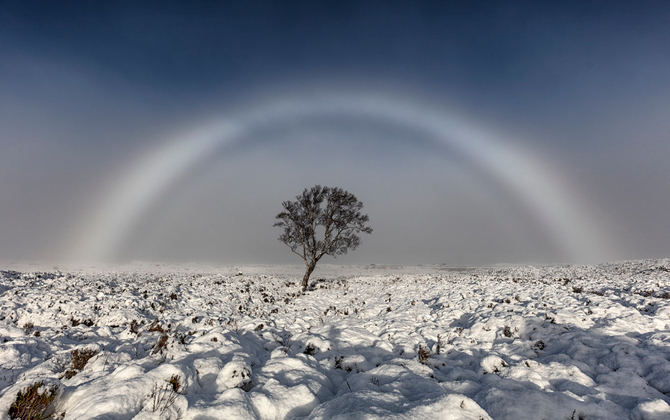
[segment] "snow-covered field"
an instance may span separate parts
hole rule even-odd
[[[452,269],[439,266],[412,267],[374,266],[356,267],[320,266],[313,275],[314,289],[302,295],[297,290],[303,267],[263,266],[213,268],[143,264],[116,268],[49,268],[6,266],[0,273],[0,418],[6,419],[18,393],[42,381],[41,393],[57,386],[52,406],[55,418],[76,419],[334,419],[670,419],[670,259],[625,262],[594,266]]]

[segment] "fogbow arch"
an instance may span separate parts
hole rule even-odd
[[[361,118],[398,124],[434,139],[453,149],[504,185],[534,216],[548,234],[572,261],[584,261],[598,259],[604,252],[604,242],[594,220],[579,201],[541,159],[530,152],[502,139],[451,113],[438,112],[429,107],[385,95],[363,94],[325,94],[321,95],[271,100],[237,115],[226,117],[191,131],[168,142],[140,159],[116,181],[104,195],[76,242],[73,252],[75,260],[106,261],[114,259],[135,225],[156,200],[175,182],[224,145],[229,145],[255,131],[278,124],[294,123],[320,117],[342,117]]]

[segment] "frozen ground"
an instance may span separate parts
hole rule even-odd
[[[670,410],[670,259],[614,263],[592,267],[578,266],[534,268],[448,269],[444,267],[352,267],[322,266],[313,274],[314,290],[298,294],[301,267],[265,266],[212,268],[141,265],[123,267],[49,268],[7,266],[0,273],[0,418],[6,419],[18,392],[41,380],[47,386],[59,385],[53,407],[56,417],[75,420],[170,419],[534,419],[669,419]],[[82,366],[81,354],[94,355]]]

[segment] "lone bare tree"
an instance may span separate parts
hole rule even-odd
[[[296,196],[297,201],[286,201],[282,203],[284,210],[276,216],[277,221],[274,226],[284,227],[284,233],[277,238],[290,247],[291,251],[304,259],[307,268],[302,283],[303,293],[307,289],[309,277],[314,270],[318,261],[325,255],[335,256],[347,253],[348,249],[356,249],[361,241],[357,233],[362,232],[370,234],[373,229],[366,225],[369,219],[367,215],[360,214],[363,204],[352,194],[340,188],[323,187],[317,185],[309,189],[305,189],[301,195]],[[317,227],[320,232],[324,232],[323,239],[317,239]]]

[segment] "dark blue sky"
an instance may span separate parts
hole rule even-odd
[[[620,115],[648,105],[649,98],[661,100],[670,64],[668,53],[670,6],[663,2],[405,2],[240,2],[127,3],[71,2],[4,2],[0,25],[0,36],[5,57],[37,58],[65,68],[86,73],[114,89],[143,91],[166,107],[177,101],[195,106],[229,95],[243,95],[259,86],[275,84],[277,80],[362,80],[420,89],[454,98],[463,106],[498,119],[516,118],[532,126],[549,124],[559,130],[572,130],[575,125],[589,125],[594,108],[604,118],[617,120]],[[12,83],[34,84],[31,75],[22,71]]]
[[[611,88],[616,92],[652,88],[667,71],[670,6],[665,2],[480,2],[251,2],[118,2],[45,2],[4,2],[0,30],[5,54],[43,57],[148,88],[191,95],[203,95],[215,88],[225,89],[305,74],[330,74],[342,77],[374,77],[470,92],[491,91],[490,97],[516,92],[512,100],[521,102],[533,93],[562,97],[559,92]]]
[[[336,89],[384,91],[441,104],[528,140],[559,166],[570,182],[577,185],[623,242],[612,258],[660,257],[670,254],[670,225],[665,216],[670,209],[670,171],[665,163],[670,153],[670,5],[666,2],[563,1],[549,2],[385,2],[363,1],[315,2],[96,2],[10,1],[0,4],[0,143],[5,151],[0,159],[0,192],[4,198],[0,250],[8,258],[46,258],[55,255],[52,243],[77,223],[72,207],[89,208],[99,190],[137,155],[161,143],[166,135],[201,120],[264,102],[268,95]],[[553,259],[551,246],[534,255],[536,233],[529,232],[519,251],[497,253],[500,246],[481,250],[481,258],[461,259],[466,263]],[[276,261],[278,257],[244,244],[250,262]],[[138,257],[189,259],[198,256],[138,251]],[[407,253],[384,248],[384,252],[367,249],[372,258],[394,258]],[[438,250],[426,258],[416,255],[417,262],[444,262]],[[473,236],[499,245],[505,237],[490,238],[473,228]],[[428,240],[439,249],[440,238]],[[280,140],[290,148],[291,139]],[[244,191],[244,182],[235,191]]]

